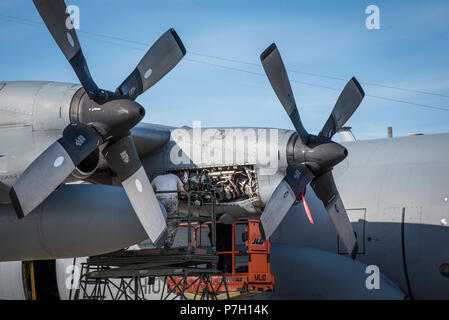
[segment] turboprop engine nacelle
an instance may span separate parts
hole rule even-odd
[[[27,216],[18,220],[12,205],[0,205],[0,261],[35,260],[89,256],[119,250],[140,242],[148,238],[127,198],[123,188],[110,186],[83,184],[85,185],[64,185],[47,199]]]

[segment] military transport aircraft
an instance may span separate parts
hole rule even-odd
[[[272,269],[276,279],[276,291],[266,298],[449,298],[449,249],[445,244],[448,240],[449,135],[418,136],[381,140],[335,143],[331,139],[344,125],[363,100],[364,92],[357,80],[353,77],[344,88],[321,132],[317,135],[309,134],[302,124],[286,71],[276,45],[272,44],[261,55],[261,61],[270,83],[297,131],[267,128],[200,128],[196,126],[177,128],[140,122],[146,110],[135,100],[177,65],[187,51],[174,30],[170,29],[156,41],[126,80],[113,92],[98,88],[91,76],[75,31],[70,25],[64,1],[33,1],[54,39],[79,78],[81,85],[55,82],[0,82],[0,262],[0,298],[24,298],[21,261],[50,259],[65,263],[64,258],[83,257],[121,249],[148,239],[158,246],[165,233],[165,219],[148,179],[164,173],[176,173],[190,190],[213,190],[217,196],[215,208],[219,215],[233,218],[260,217],[261,233],[272,242]],[[381,272],[380,287],[366,288],[368,265],[375,265]],[[66,278],[57,268],[41,272],[51,273],[61,291]],[[197,215],[209,214],[208,198],[198,197]],[[80,179],[91,184],[65,184]],[[294,205],[303,199],[305,206]]]

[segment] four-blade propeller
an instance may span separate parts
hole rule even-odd
[[[264,238],[270,237],[284,218],[290,208],[298,197],[304,194],[306,186],[310,183],[316,194],[323,203],[336,230],[351,257],[355,258],[357,250],[357,241],[346,211],[336,187],[332,173],[332,168],[347,156],[347,151],[343,146],[331,141],[332,136],[340,129],[351,116],[363,100],[364,92],[357,80],[353,77],[345,87],[339,97],[329,118],[318,136],[309,134],[302,124],[286,70],[279,52],[275,44],[271,44],[261,55],[261,61],[266,74],[276,94],[291,120],[298,134],[292,137],[290,150],[288,156],[288,165],[285,176],[275,190],[268,202],[261,217],[261,232]]]
[[[165,233],[166,223],[150,183],[136,151],[134,143],[130,135],[130,129],[142,120],[145,114],[144,108],[134,100],[168,73],[182,59],[186,52],[184,46],[175,31],[171,29],[161,36],[148,51],[128,78],[113,92],[98,88],[90,73],[77,36],[63,0],[33,0],[35,5],[47,27],[62,52],[73,68],[91,102],[87,117],[88,121],[74,121],[66,127],[61,138],[44,151],[23,173],[11,189],[10,194],[15,210],[20,218],[27,215],[53,192],[71,173],[77,166],[93,152],[97,152],[100,145],[108,143],[102,152],[111,169],[117,174],[144,229],[153,243],[157,243]]]

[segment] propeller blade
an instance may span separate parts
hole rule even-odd
[[[309,136],[302,123],[299,114],[286,70],[279,52],[275,44],[273,43],[262,53],[260,57],[263,67],[272,87],[292,122],[303,144],[307,144]]]
[[[33,0],[36,7],[43,20],[54,39],[66,58],[70,63],[85,90],[91,99],[95,98],[98,92],[98,88],[91,76],[84,56],[82,52],[80,44],[65,3],[63,0]]]
[[[354,260],[357,253],[357,242],[354,231],[340,196],[336,187],[332,173],[330,171],[316,178],[312,181],[311,185],[318,197],[323,203],[338,235],[344,244],[348,252]]]
[[[160,244],[164,242],[163,237],[167,235],[166,228],[166,222],[147,175],[141,163],[131,136],[127,136],[108,146],[102,151],[111,169],[118,175],[137,216],[150,239],[155,244]]]
[[[175,67],[179,61],[183,58],[186,53],[186,49],[174,29],[170,29],[157,40],[147,52],[135,69],[128,77],[117,89],[117,93],[129,96],[130,99],[134,100],[141,94],[156,83]]]
[[[346,85],[340,95],[336,103],[332,112],[319,135],[330,139],[339,129],[343,127],[346,122],[352,115],[358,107],[362,101],[365,94],[357,79],[354,76]]]
[[[304,165],[300,165],[296,166],[287,166],[286,175],[276,188],[266,206],[260,219],[261,223],[261,234],[264,239],[268,239],[274,232],[284,218],[288,211],[294,203],[296,199],[299,195],[313,178],[312,172]]]
[[[63,137],[51,145],[29,165],[12,187],[10,191],[10,196],[13,205],[19,218],[26,216],[53,192],[87,156],[97,149],[101,142],[101,140],[95,130],[87,125],[77,123],[67,126],[63,133]]]

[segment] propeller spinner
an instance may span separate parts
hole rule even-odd
[[[347,157],[347,150],[339,144],[331,141],[332,136],[345,124],[363,100],[364,92],[357,80],[353,78],[349,81],[341,93],[329,118],[318,136],[309,134],[304,127],[299,114],[286,70],[279,52],[274,42],[261,55],[261,62],[272,87],[295,127],[297,134],[292,137],[293,148],[287,153],[288,163],[285,177],[276,188],[266,206],[261,217],[261,232],[264,238],[269,238],[284,218],[286,214],[297,198],[304,193],[306,186],[310,183],[316,194],[323,203],[338,235],[354,260],[357,252],[357,244],[356,237],[344,206],[335,184],[331,169]]]
[[[19,178],[10,191],[11,200],[19,218],[26,216],[53,192],[70,174],[78,165],[101,145],[107,143],[103,153],[110,167],[118,176],[143,227],[153,243],[162,243],[161,239],[166,233],[166,223],[150,183],[136,151],[134,143],[130,135],[130,129],[142,120],[145,114],[144,108],[134,100],[168,73],[182,59],[186,52],[185,48],[174,29],[170,29],[159,38],[148,51],[128,78],[113,92],[98,88],[90,73],[75,30],[71,25],[65,2],[61,0],[32,0],[48,29],[62,52],[73,68],[93,106],[83,118],[90,120],[73,121],[64,130],[63,137],[54,143],[35,159]]]

